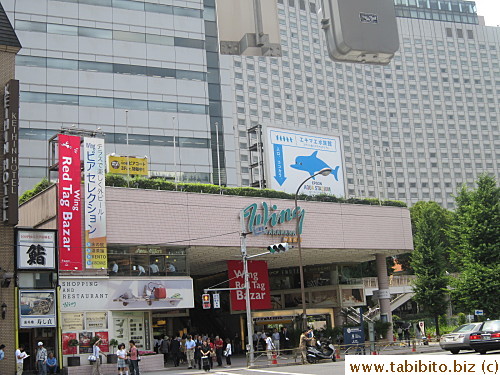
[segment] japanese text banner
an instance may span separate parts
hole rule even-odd
[[[82,262],[81,203],[80,168],[80,137],[59,134],[58,139],[59,163],[58,218],[59,242],[59,266],[60,270],[82,270]]]
[[[84,140],[84,170],[85,204],[84,208],[85,218],[85,268],[90,269],[94,268],[98,269],[103,268],[107,268],[107,248],[105,194],[105,174],[106,158],[104,148],[104,140],[96,138],[86,138]]]

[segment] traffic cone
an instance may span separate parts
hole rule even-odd
[[[416,352],[416,345],[415,340],[413,340],[412,351],[412,352]]]
[[[336,359],[340,359],[341,358],[340,355],[340,351],[337,347],[336,354]]]
[[[372,353],[372,355],[377,355],[377,353],[375,349]]]
[[[272,364],[276,365],[278,364],[277,359],[277,357],[276,352],[273,352],[272,359]]]

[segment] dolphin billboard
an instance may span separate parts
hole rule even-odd
[[[340,137],[336,136],[327,136],[268,127],[266,131],[266,141],[265,156],[268,163],[267,186],[272,189],[294,194],[303,181],[310,178],[301,188],[300,194],[314,195],[325,194],[343,197],[345,193]],[[321,175],[313,177],[318,171],[329,167],[332,171],[330,175],[326,176]]]

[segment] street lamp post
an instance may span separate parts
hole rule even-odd
[[[302,256],[301,241],[298,214],[298,205],[297,201],[299,192],[302,186],[309,180],[319,175],[328,176],[332,172],[332,168],[325,168],[304,180],[299,186],[295,194],[295,214],[297,218],[296,221],[296,233],[298,244],[299,265],[300,283],[301,292],[302,308],[303,309],[302,316],[302,329],[307,329],[307,311],[305,293],[305,288],[303,266]]]

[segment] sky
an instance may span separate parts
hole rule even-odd
[[[477,7],[478,15],[485,17],[485,22],[487,26],[500,26],[500,0],[475,0]]]

